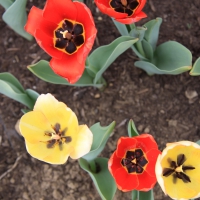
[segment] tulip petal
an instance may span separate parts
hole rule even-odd
[[[62,57],[64,53],[60,50],[58,50],[58,49],[54,47],[53,38],[46,34],[43,30],[39,29],[38,28],[35,32],[35,35],[34,35],[37,42],[40,47],[47,53],[52,57],[55,58],[59,59],[62,58]]]
[[[52,148],[47,148],[46,143],[39,142],[35,144],[29,143],[27,140],[26,142],[26,147],[29,154],[33,157],[45,162],[52,164],[64,164],[67,160],[71,151],[72,147],[73,146],[69,143],[70,144],[62,144],[64,145],[62,150],[61,151],[58,145],[54,145],[56,146]]]
[[[46,4],[43,11],[43,16],[44,18],[57,24],[58,25],[61,21],[65,19],[69,19],[75,21],[76,19],[77,12],[76,8],[74,4],[71,0],[64,0],[66,1],[60,0],[47,0]]]
[[[73,151],[70,153],[70,157],[73,159],[77,159],[83,156],[89,152],[90,151],[93,139],[93,135],[89,128],[85,125],[80,125],[79,128],[78,132],[76,136],[76,141],[74,145]]]
[[[84,70],[85,66],[85,62],[81,63],[77,62],[76,55],[77,54],[72,54],[74,55],[69,55],[63,56],[63,58],[62,59],[58,59],[52,58],[50,62],[50,65],[53,71],[57,74],[65,78],[72,84],[79,80]]]
[[[135,11],[134,15],[137,15],[139,12],[140,14],[140,12],[144,7],[146,3],[146,0],[141,0],[139,1],[140,3],[138,7]]]
[[[36,111],[30,111],[32,112],[28,112],[25,116],[24,114],[20,120],[19,126],[21,135],[29,142],[32,143],[37,143],[40,141],[48,141],[50,137],[46,136],[45,135],[45,131],[48,132],[54,132],[54,131],[51,126],[51,125],[43,113]]]
[[[35,111],[39,111],[43,113],[46,117],[51,125],[54,126],[55,126],[56,123],[59,123],[61,128],[61,130],[66,129],[67,129],[66,134],[68,136],[74,136],[74,133],[76,133],[78,129],[78,121],[76,116],[74,112],[63,103],[55,99],[51,94],[46,94],[48,95],[40,95],[37,100],[35,105],[34,108]]]
[[[115,174],[115,178],[117,185],[118,189],[119,189],[125,192],[128,191],[130,191],[134,189],[132,188],[137,188],[139,183],[138,176],[135,174],[130,174],[124,169],[126,168],[118,168],[120,169],[116,170]]]
[[[146,166],[145,170],[149,175],[150,176],[155,178],[155,166],[158,156],[161,152],[157,149],[152,149],[146,153],[147,161],[148,159],[148,164]]]
[[[117,157],[123,158],[123,156],[124,158],[127,151],[128,150],[137,148],[136,147],[136,142],[135,138],[121,137],[118,142],[117,147],[116,153]]]
[[[115,173],[118,169],[123,167],[121,163],[122,158],[117,157],[116,152],[117,151],[115,151],[110,158],[108,162],[108,166],[109,170],[113,177],[114,176],[115,178]]]
[[[25,28],[26,31],[32,35],[35,36],[35,33],[37,29],[42,29],[49,37],[53,38],[54,34],[54,31],[57,26],[57,25],[44,19],[42,15],[42,10],[37,8],[38,7],[33,6],[30,11],[29,15],[28,16],[27,22],[24,28]]]
[[[153,188],[157,181],[157,180],[155,175],[153,176],[149,176],[149,174],[145,171],[144,170],[142,174],[138,174],[138,179],[139,183],[137,188],[136,189],[136,190],[143,191],[148,191],[152,188]],[[155,174],[155,172],[153,173]],[[155,170],[155,167],[154,168]]]
[[[158,148],[157,144],[152,136],[148,134],[141,134],[140,137],[137,137],[137,148],[141,148],[144,152],[147,152],[152,149],[158,149]]]

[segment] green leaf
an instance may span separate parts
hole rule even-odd
[[[139,134],[132,119],[131,119],[128,124],[128,133],[129,137],[132,137],[140,135]]]
[[[32,109],[33,107],[33,103],[32,99],[28,96],[23,88],[17,79],[12,75],[8,73],[1,73],[0,76],[0,85],[1,85],[0,89],[0,93],[5,95],[6,96],[15,100],[23,104],[29,108]]]
[[[173,41],[169,41],[162,44],[157,47],[154,54],[153,63],[161,70],[169,71],[173,71],[178,69],[184,67],[188,70],[191,69],[192,61],[192,55],[190,51],[185,47],[181,44],[177,42]]]
[[[28,69],[39,78],[47,82],[55,84],[69,85],[72,86],[91,86],[100,88],[104,85],[102,84],[93,84],[93,80],[92,78],[88,73],[86,68],[82,76],[77,83],[73,84],[71,84],[65,79],[55,74],[49,65],[49,62],[45,61],[46,60],[42,60],[37,63],[32,65],[30,65],[29,64]]]
[[[89,61],[89,68],[94,69],[93,71],[96,71],[96,76],[94,80],[95,85],[101,77],[103,73],[117,57],[129,48],[136,42],[138,41],[138,38],[134,38],[129,36],[121,36],[108,45],[102,46],[98,48],[92,52],[88,59]]]
[[[0,0],[0,5],[1,5],[5,8],[3,9],[8,9],[13,3],[13,1],[11,0]]]
[[[34,106],[37,99],[39,96],[39,94],[35,91],[31,89],[26,89],[26,93],[30,98],[30,100],[31,98]]]
[[[118,22],[112,18],[114,24],[118,30],[119,32],[122,36],[129,36],[129,31],[127,29],[126,25]]]
[[[139,38],[138,42],[139,40],[139,42],[143,40],[145,32],[146,32],[147,28],[144,26],[140,27],[136,27],[132,29],[129,33],[130,36],[135,38]]]
[[[153,192],[152,188],[150,191],[146,192],[139,191],[139,196],[138,200],[154,200]]]
[[[195,62],[191,71],[190,72],[191,77],[192,76],[196,76],[200,75],[200,56]]]
[[[158,39],[160,26],[162,22],[162,18],[157,18],[155,19],[150,21],[145,24],[144,26],[147,27],[147,32],[146,30],[145,35],[144,37],[147,42],[152,46],[153,52],[156,48],[156,46]]]
[[[191,69],[190,67],[186,66],[181,67],[170,71],[168,70],[161,70],[156,66],[153,64],[149,62],[143,61],[136,61],[134,64],[135,66],[144,70],[150,75],[155,74],[169,74],[176,75],[182,73]]]
[[[32,38],[32,36],[25,31],[24,28],[25,25],[27,20],[26,7],[27,0],[16,0],[11,6],[7,8],[6,12],[4,13],[2,17],[5,22],[16,32],[20,35],[29,40],[33,39]],[[3,5],[7,7],[9,5]]]
[[[196,143],[199,145],[200,145],[200,141],[199,139]]]
[[[89,173],[89,174],[92,179],[97,190],[99,194],[103,200],[112,200],[116,191],[116,186],[115,182],[113,178],[108,170],[108,159],[106,158],[96,158],[94,161],[98,167],[99,169],[100,170],[96,173],[95,173],[91,171],[89,163],[85,159],[81,158],[79,159],[79,163],[82,169]]]
[[[19,82],[17,78],[16,78],[11,74],[8,72],[3,72],[1,73],[0,74],[0,80],[10,83],[15,89],[16,91],[18,90],[20,92],[24,93],[25,91],[23,87],[20,82]]]
[[[137,44],[134,44],[131,48],[136,55],[137,56],[142,60],[147,60],[137,49],[135,46]]]
[[[99,124],[101,123],[97,123],[90,127],[90,129],[93,134],[93,143],[90,152],[84,156],[82,157],[87,160],[92,160],[96,158],[101,152],[104,148],[107,141],[110,135],[113,131],[115,126],[115,122],[112,122],[109,126],[105,127],[103,127]]]
[[[149,43],[144,39],[143,38],[142,43],[143,49],[145,53],[145,57],[149,60],[152,60],[153,58],[154,51],[153,50],[152,46],[149,44],[151,43]]]

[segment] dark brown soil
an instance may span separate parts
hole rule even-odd
[[[90,126],[97,122],[105,126],[116,120],[117,125],[114,132],[102,154],[104,157],[109,157],[116,147],[116,143],[119,137],[127,135],[127,120],[133,119],[140,133],[145,132],[151,133],[155,138],[159,145],[160,149],[163,149],[166,143],[175,141],[184,140],[196,141],[200,139],[200,102],[199,98],[200,90],[200,77],[191,77],[187,72],[183,74],[175,76],[157,75],[149,76],[144,72],[134,66],[135,56],[130,49],[127,51],[116,60],[103,75],[109,86],[103,91],[90,87],[83,88],[49,84],[37,78],[27,70],[26,66],[39,60],[44,59],[48,60],[49,56],[40,49],[35,41],[30,42],[17,35],[0,18],[0,72],[9,72],[16,76],[25,88],[30,88],[35,90],[39,93],[52,93],[57,99],[66,103],[77,114],[80,124],[87,124]],[[31,157],[26,151],[23,139],[19,137],[14,128],[17,121],[22,115],[21,110],[24,106],[0,94],[0,99],[0,200],[47,200],[51,199],[60,200],[99,200],[100,198],[88,174],[79,168],[78,162],[70,159],[65,165],[57,166],[46,164]],[[149,0],[144,9],[149,17],[138,24],[142,24],[157,17],[163,17],[163,22],[160,33],[159,43],[170,40],[175,40],[181,43],[191,50],[195,61],[200,55],[200,18],[199,14],[200,6],[200,0],[195,0],[191,1],[185,0],[180,1],[174,0],[165,1],[155,0]],[[97,11],[95,5],[87,0],[87,4],[92,10],[98,31],[98,36],[94,48],[100,45],[108,44],[120,35],[112,22],[110,18]],[[157,185],[154,191],[156,200],[168,200]],[[118,190],[115,200],[130,199],[130,193],[123,193]],[[43,8],[44,1],[33,0],[28,3],[28,9],[33,5]],[[1,177],[9,168],[13,168],[3,177]],[[0,8],[0,16],[4,12],[3,8]],[[194,98],[192,94],[197,94]]]

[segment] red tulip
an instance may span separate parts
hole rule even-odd
[[[101,12],[110,16],[111,17],[112,17],[117,21],[124,24],[129,24],[134,23],[146,17],[146,14],[140,10],[144,9],[143,8],[146,2],[146,0],[95,0],[95,2],[97,6]]]
[[[142,135],[130,138],[128,137],[121,137],[118,142],[116,151],[112,155],[108,162],[108,167],[110,172],[114,178],[116,182],[118,188],[124,192],[134,190],[144,191],[148,191],[153,188],[157,181],[155,173],[155,166],[158,155],[161,153],[158,149],[158,147],[154,139],[151,135],[147,134],[142,134]]]
[[[25,30],[29,33],[34,36],[37,42],[42,49],[52,57],[50,64],[53,71],[57,74],[67,79],[71,83],[75,83],[81,76],[84,70],[85,66],[85,61],[93,45],[96,35],[97,31],[90,10],[83,3],[77,2],[73,2],[70,0],[47,0],[46,4],[43,10],[37,8],[33,6],[28,16],[28,20],[25,26]]]

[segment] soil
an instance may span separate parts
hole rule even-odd
[[[80,124],[86,124],[90,126],[99,121],[102,126],[106,126],[115,120],[117,125],[104,150],[100,156],[109,157],[115,149],[117,141],[120,136],[127,136],[127,123],[129,119],[133,119],[140,133],[147,132],[154,136],[161,150],[164,148],[166,143],[183,140],[189,140],[195,142],[200,139],[200,77],[191,77],[188,72],[175,76],[159,75],[149,76],[143,71],[133,66],[137,59],[131,50],[128,50],[119,57],[109,68],[103,75],[106,80],[108,85],[104,91],[91,87],[74,87],[50,84],[38,79],[25,67],[42,59],[49,60],[49,56],[36,44],[35,40],[30,42],[19,36],[12,30],[0,18],[0,72],[9,72],[16,76],[25,88],[30,88],[35,90],[39,93],[51,93],[60,101],[64,102],[77,114]],[[25,107],[17,102],[0,94],[0,200],[47,200],[51,199],[58,200],[101,200],[89,176],[85,171],[81,170],[76,160],[69,159],[65,165],[50,165],[42,162],[31,157],[26,151],[23,139],[17,134],[14,127],[17,121],[22,115],[21,109]],[[163,21],[160,32],[159,43],[171,40],[175,40],[183,44],[192,52],[194,62],[200,55],[200,18],[199,14],[200,6],[200,0],[195,0],[191,1],[185,0],[180,1],[174,0],[165,1],[155,0],[149,0],[146,5],[144,10],[149,17],[137,23],[140,25],[148,21],[157,17],[162,17]],[[93,3],[88,0],[86,3],[92,11],[95,20],[98,33],[94,49],[101,45],[110,44],[115,38],[120,36],[111,19],[98,11]],[[157,184],[154,190],[156,200],[167,200],[171,198],[164,195]],[[26,7],[28,11],[32,5],[43,8],[45,1],[31,0]],[[130,193],[123,193],[117,190],[115,200],[130,199]],[[0,11],[0,16],[2,16],[4,10],[1,6]],[[2,177],[6,171],[7,175]]]

